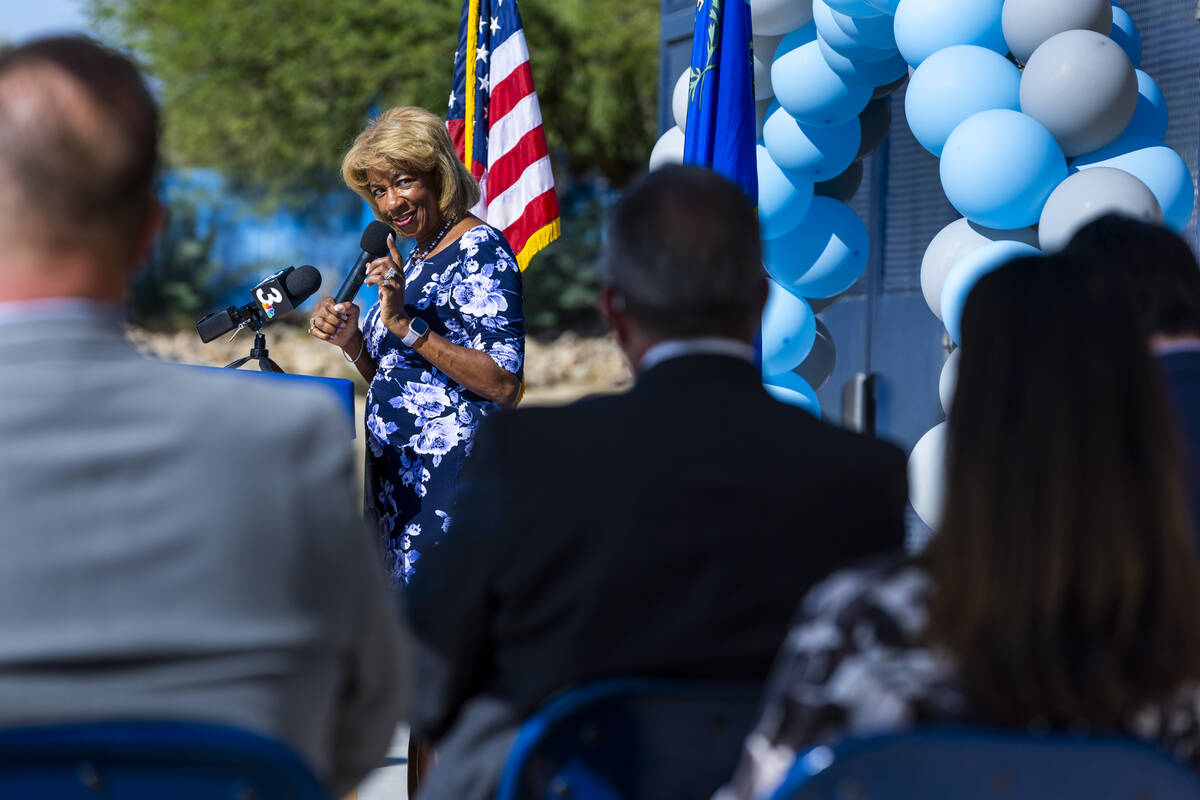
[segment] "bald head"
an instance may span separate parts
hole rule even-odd
[[[32,252],[101,251],[121,258],[134,255],[151,207],[158,156],[158,116],[156,106],[136,67],[127,58],[85,37],[66,37],[38,40],[0,53],[0,233],[8,246]]]

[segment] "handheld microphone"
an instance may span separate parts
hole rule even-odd
[[[257,330],[297,307],[318,290],[322,277],[316,267],[305,265],[300,267],[286,267],[266,277],[250,290],[254,300],[241,307],[230,306],[220,311],[210,313],[196,323],[196,329],[202,341],[206,343],[241,325],[248,324]]]
[[[388,254],[387,237],[393,232],[389,225],[377,220],[371,222],[364,230],[360,240],[361,253],[352,268],[347,274],[333,297],[334,303],[343,303],[353,299],[361,287],[365,278],[365,267],[367,263]]]

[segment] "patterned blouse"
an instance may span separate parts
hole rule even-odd
[[[910,561],[892,560],[867,567],[839,572],[809,591],[779,653],[767,688],[764,711],[755,729],[748,735],[734,778],[713,800],[768,798],[784,779],[797,756],[813,745],[832,743],[847,736],[887,733],[926,723],[970,722],[956,667],[949,655],[922,643],[930,581],[924,569]],[[1126,722],[1128,733],[1163,746],[1180,759],[1200,767],[1200,684],[1188,683],[1166,704],[1147,707]],[[1030,730],[1041,727],[1031,720]]]
[[[470,452],[477,424],[497,406],[465,388],[407,346],[380,321],[378,303],[365,314],[363,325],[366,347],[378,367],[367,394],[365,418],[368,446],[366,500],[368,516],[376,521],[390,574],[396,583],[409,582],[422,551],[434,545],[450,526],[461,468]],[[499,367],[518,375],[522,374],[525,341],[521,272],[508,244],[497,230],[481,223],[440,252],[406,268],[405,309],[411,317],[420,317],[452,344],[485,352]]]

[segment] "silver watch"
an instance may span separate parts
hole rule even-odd
[[[409,330],[402,338],[403,344],[408,347],[412,347],[429,333],[429,326],[422,318],[415,317],[410,320]]]

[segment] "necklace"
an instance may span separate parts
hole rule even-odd
[[[457,221],[457,217],[455,216],[450,218],[425,250],[418,255],[415,249],[410,257],[408,262],[405,267],[406,272],[410,269],[423,263],[451,227]]]

